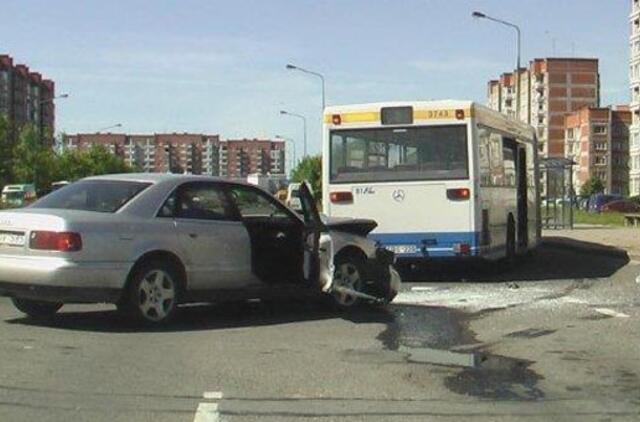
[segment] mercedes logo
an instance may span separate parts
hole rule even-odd
[[[398,190],[394,190],[392,194],[393,199],[397,202],[402,202],[405,198],[405,194],[404,190],[400,189],[396,189]]]

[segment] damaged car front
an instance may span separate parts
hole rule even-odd
[[[392,301],[400,290],[401,280],[399,275],[393,266],[395,259],[394,253],[383,248],[377,247],[375,242],[366,237],[378,225],[374,220],[353,218],[330,218],[323,216],[323,221],[330,232],[335,253],[334,258],[335,269],[331,291],[332,296],[336,305],[341,308],[349,308],[364,303],[384,304]]]

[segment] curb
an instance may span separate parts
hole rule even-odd
[[[560,237],[546,237],[541,240],[541,244],[549,247],[556,248],[568,249],[579,252],[583,252],[588,254],[603,255],[629,260],[633,258],[640,259],[640,257],[635,255],[629,255],[628,251],[613,246],[574,240],[575,239]]]

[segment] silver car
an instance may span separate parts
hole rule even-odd
[[[300,194],[303,209],[302,216],[286,207],[266,192],[254,186],[210,177],[163,174],[127,174],[86,178],[55,191],[27,208],[0,212],[0,294],[10,296],[18,309],[33,317],[51,316],[65,303],[115,303],[119,310],[143,322],[160,323],[170,319],[181,302],[213,302],[297,293],[319,293],[332,296],[338,306],[349,307],[361,301],[386,302],[392,300],[399,288],[400,279],[391,266],[393,255],[378,248],[364,236],[376,223],[359,221],[330,223],[321,219],[306,183],[301,185]]]

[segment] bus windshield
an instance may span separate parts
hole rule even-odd
[[[439,180],[468,179],[467,125],[448,125],[441,126],[405,127],[344,130],[332,130],[330,136],[330,181],[334,183],[373,182],[422,180]]]

